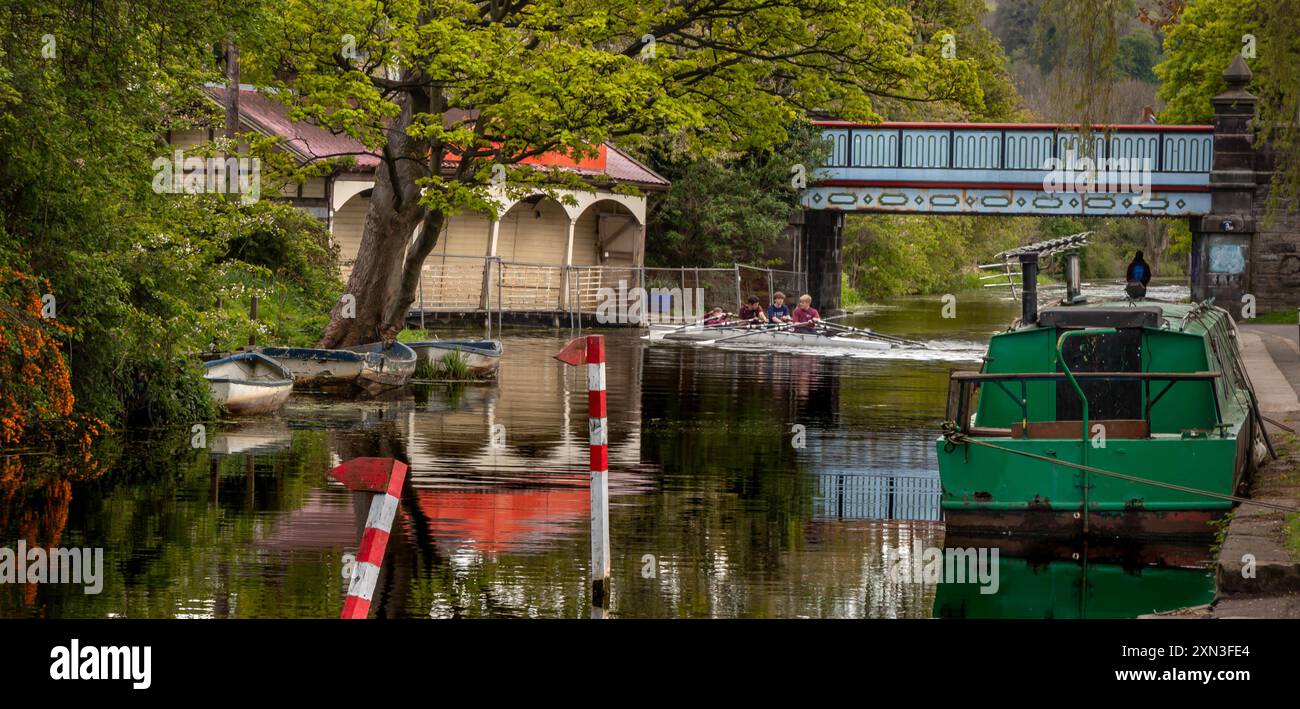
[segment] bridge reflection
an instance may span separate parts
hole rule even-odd
[[[868,519],[926,521],[939,521],[941,517],[940,500],[941,488],[938,476],[912,473],[895,474],[874,472],[837,471],[816,473],[817,489],[813,512],[815,517],[838,519]]]

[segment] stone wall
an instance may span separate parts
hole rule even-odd
[[[1269,200],[1268,185],[1261,185],[1255,195],[1255,218],[1256,232],[1251,263],[1251,281],[1258,312],[1300,308],[1300,210],[1294,201],[1278,204],[1271,215],[1267,213]]]

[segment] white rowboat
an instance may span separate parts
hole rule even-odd
[[[206,380],[214,400],[227,412],[233,414],[259,414],[275,412],[284,405],[292,391],[294,380],[292,372],[281,363],[267,356],[252,352],[243,352],[224,358],[204,363]]]
[[[437,368],[443,360],[454,352],[458,352],[471,374],[478,378],[490,378],[496,374],[503,350],[501,342],[497,340],[433,340],[429,341],[407,343],[420,358]]]
[[[263,347],[261,353],[280,359],[293,373],[300,388],[349,391],[355,388],[372,394],[380,391],[405,385],[414,373],[416,358],[415,352],[400,342],[376,343],[338,349]]]

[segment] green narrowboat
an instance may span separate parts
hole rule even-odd
[[[1008,331],[992,336],[981,371],[953,371],[949,385],[947,422],[937,444],[945,525],[972,533],[1079,535],[1122,538],[1209,537],[1216,531],[1210,523],[1229,511],[1249,472],[1262,459],[1267,442],[1239,350],[1235,325],[1227,311],[1209,304],[1173,303],[1134,297],[1118,301],[1087,303],[1078,294],[1077,281],[1067,282],[1067,299],[1059,305],[1037,310],[1036,280],[1038,253],[1021,252],[1023,299],[1021,318]],[[1075,254],[1067,274],[1077,274]]]

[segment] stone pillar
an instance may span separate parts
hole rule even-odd
[[[807,246],[806,258],[809,293],[812,297],[814,305],[825,318],[844,313],[841,307],[841,245],[843,218],[842,212],[830,210],[808,210],[805,214],[803,229]],[[788,294],[790,302],[798,298],[798,294]]]
[[[1256,98],[1244,89],[1253,75],[1238,52],[1223,74],[1229,89],[1211,100],[1214,108],[1213,164],[1210,176],[1211,213],[1193,221],[1193,254],[1191,291],[1193,300],[1199,301],[1211,298],[1235,316],[1239,316],[1243,294],[1252,293],[1251,262],[1255,231],[1255,152],[1250,125],[1256,115]]]

